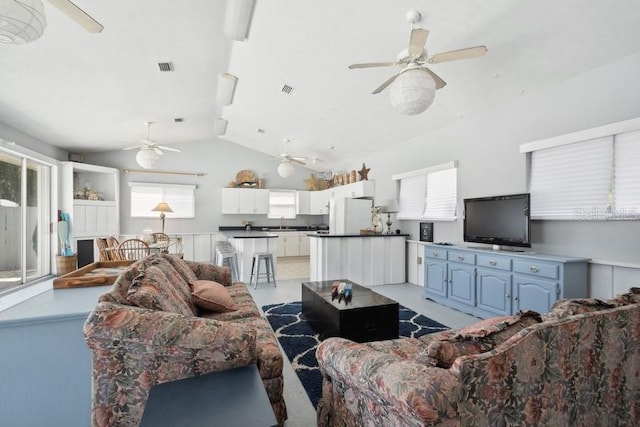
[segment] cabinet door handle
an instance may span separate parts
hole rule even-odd
[[[466,258],[464,256],[460,256],[459,254],[458,259],[458,260],[462,261]]]
[[[434,257],[438,257],[438,252],[434,251],[433,250],[433,255]]]
[[[518,299],[518,297],[516,296],[514,296],[514,301],[517,301]]]
[[[506,298],[511,298],[511,295],[510,294],[506,294]]]
[[[489,263],[492,267],[493,266],[497,265],[497,262],[494,260],[490,260]]]
[[[539,268],[537,266],[533,265],[532,264],[529,268],[531,272],[536,273],[540,272],[539,271]]]

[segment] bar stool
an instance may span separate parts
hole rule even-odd
[[[216,252],[215,265],[220,266],[228,266],[231,270],[232,282],[240,281],[239,274],[239,269],[237,256],[235,251],[231,245],[227,242],[216,242]],[[218,243],[227,243],[223,244],[218,245]]]
[[[276,284],[274,269],[273,256],[271,253],[263,252],[258,252],[253,254],[253,258],[249,286],[253,280],[255,275],[255,280],[254,289],[256,289],[260,277],[266,278],[268,283],[270,283],[272,279],[275,288]],[[260,274],[260,261],[264,260],[265,268],[266,272]]]

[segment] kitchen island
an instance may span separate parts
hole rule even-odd
[[[262,231],[247,231],[225,230],[221,232],[227,239],[236,251],[238,259],[239,274],[240,280],[248,284],[250,280],[252,262],[254,253],[259,252],[265,252],[273,254],[274,266],[275,271],[277,268],[276,257],[277,243],[278,235],[270,232]]]
[[[405,269],[405,258],[407,234],[309,234],[310,240],[310,281],[321,281],[339,279],[347,279],[364,286],[401,283],[406,282]]]

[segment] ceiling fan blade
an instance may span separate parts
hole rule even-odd
[[[305,165],[305,162],[300,160],[297,158],[289,158],[288,160],[294,163],[300,164],[301,165]]]
[[[48,0],[52,5],[57,8],[71,19],[91,33],[100,33],[103,31],[104,27],[93,18],[69,0]]]
[[[426,42],[429,32],[428,30],[420,28],[414,28],[411,33],[408,51],[410,55],[416,57],[422,55]]]
[[[394,75],[387,80],[381,85],[372,92],[372,94],[377,94],[381,92],[389,86],[400,74],[401,73],[398,73]]]
[[[138,145],[134,145],[136,146],[132,146],[121,149],[123,150],[129,150],[138,149],[141,147]]]
[[[398,64],[398,63],[394,61],[392,62],[385,62],[365,63],[355,64],[349,65],[349,69],[371,68],[374,67],[382,67],[393,66]]]
[[[164,154],[159,148],[155,147],[150,149],[154,150],[158,155],[164,155]]]
[[[478,57],[485,55],[488,50],[485,46],[478,46],[474,47],[468,48],[463,49],[450,51],[436,54],[429,58],[428,62],[433,64],[456,60],[467,59]]]
[[[181,150],[175,148],[164,146],[158,146],[158,148],[169,151],[176,152],[181,152]]]
[[[443,88],[447,83],[443,80],[431,70],[425,67],[422,68],[429,73],[434,80],[436,84],[436,90],[439,89]]]

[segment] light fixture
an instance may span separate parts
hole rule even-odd
[[[142,147],[136,155],[136,160],[138,164],[142,167],[146,169],[152,169],[157,166],[160,159],[159,155],[158,155],[154,149],[147,147]]]
[[[237,82],[237,77],[231,74],[227,73],[221,73],[218,80],[217,97],[217,104],[223,106],[230,105],[232,104],[236,86]]]
[[[409,68],[401,73],[392,84],[390,90],[390,98],[392,106],[401,113],[407,115],[415,115],[424,112],[433,102],[435,96],[436,84],[434,80],[428,72],[419,68]]]
[[[161,212],[160,217],[162,224],[162,233],[164,233],[165,229],[165,217],[166,217],[165,213],[170,212],[174,212],[166,202],[161,202],[153,208],[152,211],[157,212]]]
[[[277,171],[279,175],[283,178],[287,178],[291,176],[295,173],[295,168],[292,162],[288,160],[285,159],[280,162],[277,168]]]
[[[244,41],[247,37],[254,8],[254,0],[227,0],[224,27],[224,33],[231,39],[239,41]]]
[[[227,127],[228,123],[228,120],[224,119],[225,118],[217,117],[214,122],[213,127],[214,134],[220,136],[225,134],[226,132]]]
[[[0,43],[7,44],[23,44],[37,39],[42,35],[46,25],[46,20],[43,5],[40,0],[10,0],[0,2]]]
[[[381,212],[387,214],[387,219],[386,223],[387,227],[387,234],[392,234],[391,229],[392,222],[391,221],[390,217],[392,213],[398,213],[399,211],[398,203],[397,203],[396,199],[389,199],[386,203],[382,208]]]

